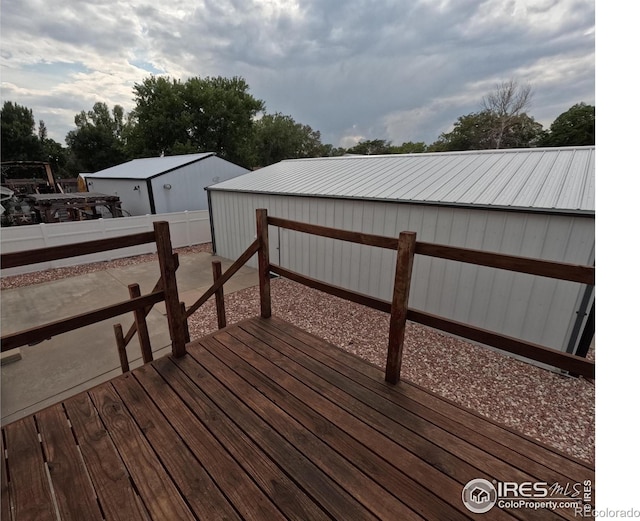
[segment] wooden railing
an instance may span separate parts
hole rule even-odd
[[[226,326],[223,286],[254,254],[258,253],[258,267],[261,317],[271,317],[270,273],[274,273],[310,287],[390,314],[390,321],[385,378],[389,383],[397,383],[400,377],[406,320],[412,321],[491,346],[591,379],[595,378],[595,363],[581,357],[417,310],[408,308],[414,256],[418,254],[591,285],[595,285],[595,268],[421,242],[416,242],[416,232],[403,232],[396,238],[354,232],[270,217],[263,208],[256,212],[256,239],[223,275],[219,261],[213,261],[213,284],[188,310],[179,302],[175,272],[178,266],[178,257],[172,253],[168,222],[154,222],[154,231],[110,239],[1,255],[2,268],[7,268],[65,258],[152,242],[156,242],[160,267],[160,278],[150,294],[141,295],[138,285],[129,285],[130,300],[2,337],[2,352],[129,312],[134,312],[134,322],[125,335],[120,324],[116,324],[115,333],[123,371],[128,370],[125,347],[137,332],[139,336],[144,362],[152,361],[145,318],[155,303],[165,300],[173,355],[179,357],[185,355],[185,345],[189,338],[187,319],[215,294],[219,329]],[[339,240],[397,251],[394,285],[391,302],[359,293],[323,282],[270,263],[268,225]]]
[[[188,333],[185,327],[185,318],[179,300],[175,272],[177,268],[177,256],[173,256],[168,222],[154,222],[154,232],[145,232],[131,235],[54,247],[3,254],[0,257],[1,268],[9,268],[84,255],[154,242],[156,243],[160,272],[160,279],[153,290],[148,295],[141,295],[136,285],[129,286],[131,299],[60,320],[2,336],[1,340],[1,351],[5,352],[25,345],[40,342],[54,336],[129,312],[135,312],[136,322],[127,335],[129,337],[145,327],[144,318],[155,303],[165,301],[173,355],[183,357]]]
[[[258,231],[263,220],[270,225],[300,232],[397,251],[396,268],[392,301],[387,301],[328,284],[281,267],[268,263],[268,237],[262,239],[267,257],[260,264],[261,285],[267,286],[261,292],[265,301],[268,296],[268,275],[269,271],[327,293],[391,314],[385,379],[394,384],[399,381],[406,319],[491,346],[591,379],[595,378],[595,364],[585,358],[417,310],[408,308],[411,276],[415,254],[429,256],[591,285],[595,285],[595,267],[555,262],[421,242],[417,242],[415,232],[402,232],[398,239],[335,229],[266,216],[266,211],[258,210]],[[262,316],[269,316],[270,310],[263,308]]]

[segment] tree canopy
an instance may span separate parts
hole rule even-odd
[[[261,166],[267,166],[285,159],[296,158],[318,157],[324,155],[325,149],[322,144],[320,132],[313,130],[310,126],[297,123],[290,115],[277,114],[266,114],[255,123],[255,138],[254,142],[255,164]]]
[[[0,125],[1,154],[1,161],[30,161],[43,160],[43,148],[36,132],[35,122],[32,110],[24,106],[19,105],[10,101],[6,101],[3,105],[0,115],[1,121]]]
[[[131,115],[133,124],[129,137],[129,150],[136,156],[155,156],[208,151],[214,152],[220,157],[244,166],[250,166],[254,119],[258,113],[264,109],[264,102],[253,97],[245,80],[239,77],[229,78],[191,77],[184,83],[178,80],[161,77],[150,77],[133,87],[136,105]]]
[[[534,147],[539,146],[547,136],[543,127],[525,112],[531,103],[533,92],[531,87],[527,84],[521,86],[514,79],[496,85],[494,91],[483,97],[482,104],[483,110],[459,117],[455,123],[452,132],[442,133],[436,141],[427,147],[428,152],[444,151]]]
[[[49,161],[58,170],[67,175],[100,170],[135,158],[214,151],[219,157],[248,168],[266,166],[285,159],[353,154],[402,154],[445,151],[546,146],[568,146],[591,145],[595,143],[595,107],[581,102],[559,115],[547,131],[526,112],[532,101],[532,88],[512,80],[500,83],[480,101],[481,110],[461,116],[454,122],[452,130],[441,134],[436,141],[427,146],[424,142],[404,142],[398,146],[385,139],[364,139],[347,149],[322,143],[320,132],[279,112],[267,114],[264,102],[250,94],[247,82],[242,77],[192,77],[183,82],[169,77],[150,76],[133,87],[135,108],[128,115],[119,104],[110,109],[105,103],[95,103],[91,110],[79,112],[74,119],[76,128],[66,135],[66,147],[49,138],[45,122],[40,120],[37,129],[32,110],[7,100],[2,107],[2,160]]]
[[[97,102],[89,112],[83,111],[75,116],[76,129],[69,132],[65,138],[75,164],[75,168],[80,172],[95,172],[122,163],[128,159],[123,135],[126,127],[124,109],[116,104],[111,111],[105,103]]]
[[[558,147],[563,146],[572,146],[595,145],[595,107],[582,102],[574,105],[565,112],[559,115],[550,126],[548,134],[543,142],[544,146]]]

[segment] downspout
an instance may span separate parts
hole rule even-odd
[[[575,353],[577,356],[586,357],[594,337],[595,331],[595,298],[593,304],[586,322],[584,330],[582,334]]]
[[[156,209],[154,197],[152,184],[151,179],[147,179],[146,181],[148,196],[149,196],[150,210],[151,214],[156,214]]]
[[[576,317],[569,341],[566,348],[566,352],[572,354],[575,352],[577,355],[577,350],[581,344],[587,332],[587,325],[585,325],[582,335],[579,335],[586,318],[586,322],[588,323],[591,317],[591,313],[589,311],[589,306],[592,301],[594,292],[594,287],[590,285],[587,285],[584,291],[583,297],[579,308],[576,312]],[[594,306],[592,306],[592,311],[593,313]]]
[[[213,209],[211,197],[211,192],[206,186],[204,189],[207,195],[208,208],[209,214],[210,228],[212,247],[212,254],[216,256],[216,251],[215,230],[213,218]]]

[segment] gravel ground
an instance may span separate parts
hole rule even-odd
[[[595,385],[582,378],[573,378],[539,368],[493,351],[414,323],[408,323],[403,354],[402,377],[494,420],[579,458],[593,463],[595,456]],[[272,279],[272,308],[274,314],[382,368],[386,360],[386,345],[389,315],[317,291],[284,279]],[[45,282],[73,275],[154,260],[155,254],[67,268],[62,268],[0,279],[2,289]],[[227,322],[231,323],[259,314],[259,292],[255,287],[225,295]],[[189,318],[190,336],[195,339],[212,332],[216,329],[215,305],[212,299]],[[211,250],[211,244],[175,249],[181,255]],[[595,353],[593,348],[588,357],[594,359]]]

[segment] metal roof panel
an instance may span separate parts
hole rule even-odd
[[[580,147],[515,149],[367,156],[350,156],[287,160],[209,187],[212,191],[233,191],[394,201],[439,204],[594,213],[595,147]]]
[[[86,174],[87,177],[91,177],[103,179],[148,179],[161,174],[203,159],[207,157],[213,157],[214,153],[200,153],[196,154],[192,154],[136,159],[90,174]]]

